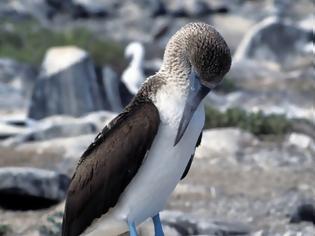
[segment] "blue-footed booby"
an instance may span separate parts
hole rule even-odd
[[[205,115],[202,100],[222,79],[229,69],[231,64],[231,57],[229,48],[220,34],[212,27],[204,23],[190,23],[180,29],[169,41],[166,47],[162,65],[159,71],[145,81],[137,94],[124,110],[105,127],[83,154],[77,166],[70,185],[67,196],[63,221],[62,236],[69,236],[85,235],[89,236],[106,235],[119,235],[129,230],[131,236],[137,236],[137,226],[148,218],[152,218],[156,236],[164,235],[160,220],[159,213],[165,207],[167,200],[179,181],[184,178],[189,170],[196,147],[200,141],[200,137],[204,124]]]
[[[125,50],[125,57],[130,58],[131,58],[131,61],[129,65],[122,75],[122,81],[133,95],[137,94],[138,91],[145,79],[143,68],[144,52],[144,48],[142,44],[138,42],[133,42],[129,44],[128,45]]]

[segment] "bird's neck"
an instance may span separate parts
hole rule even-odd
[[[188,79],[191,72],[191,65],[188,59],[187,55],[187,51],[186,47],[181,44],[180,42],[172,40],[168,45],[167,45],[163,59],[163,63],[159,72],[165,75],[169,78],[167,82],[170,83],[175,83],[180,87],[185,87],[189,86],[189,81]]]
[[[134,68],[142,68],[144,54],[143,51],[140,50],[138,51],[137,52],[133,54],[133,56],[130,66]]]

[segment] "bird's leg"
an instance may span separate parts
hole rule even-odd
[[[130,236],[138,236],[135,224],[134,222],[128,222],[129,232],[130,232]]]
[[[154,224],[155,236],[164,236],[164,234],[162,226],[160,219],[159,213],[155,215],[152,219]]]

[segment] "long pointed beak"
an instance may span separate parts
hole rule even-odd
[[[179,141],[180,141],[184,134],[195,111],[204,97],[210,92],[210,88],[207,87],[203,85],[200,85],[197,89],[193,90],[190,90],[189,93],[185,106],[182,118],[181,119],[177,133],[174,145],[175,147]]]

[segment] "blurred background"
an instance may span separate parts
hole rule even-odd
[[[202,21],[211,24],[224,36],[233,54],[232,68],[223,81],[206,99],[206,124],[201,145],[197,150],[193,164],[187,177],[178,185],[161,217],[165,228],[166,235],[210,235],[221,236],[242,235],[265,236],[315,236],[315,108],[314,29],[315,0],[309,0],[68,0],[0,0],[0,236],[8,235],[59,236],[67,186],[80,156],[96,135],[130,100],[145,78],[155,73],[160,67],[165,46],[169,38],[182,26],[189,22]],[[145,223],[141,228],[141,235],[153,235],[151,223]]]

